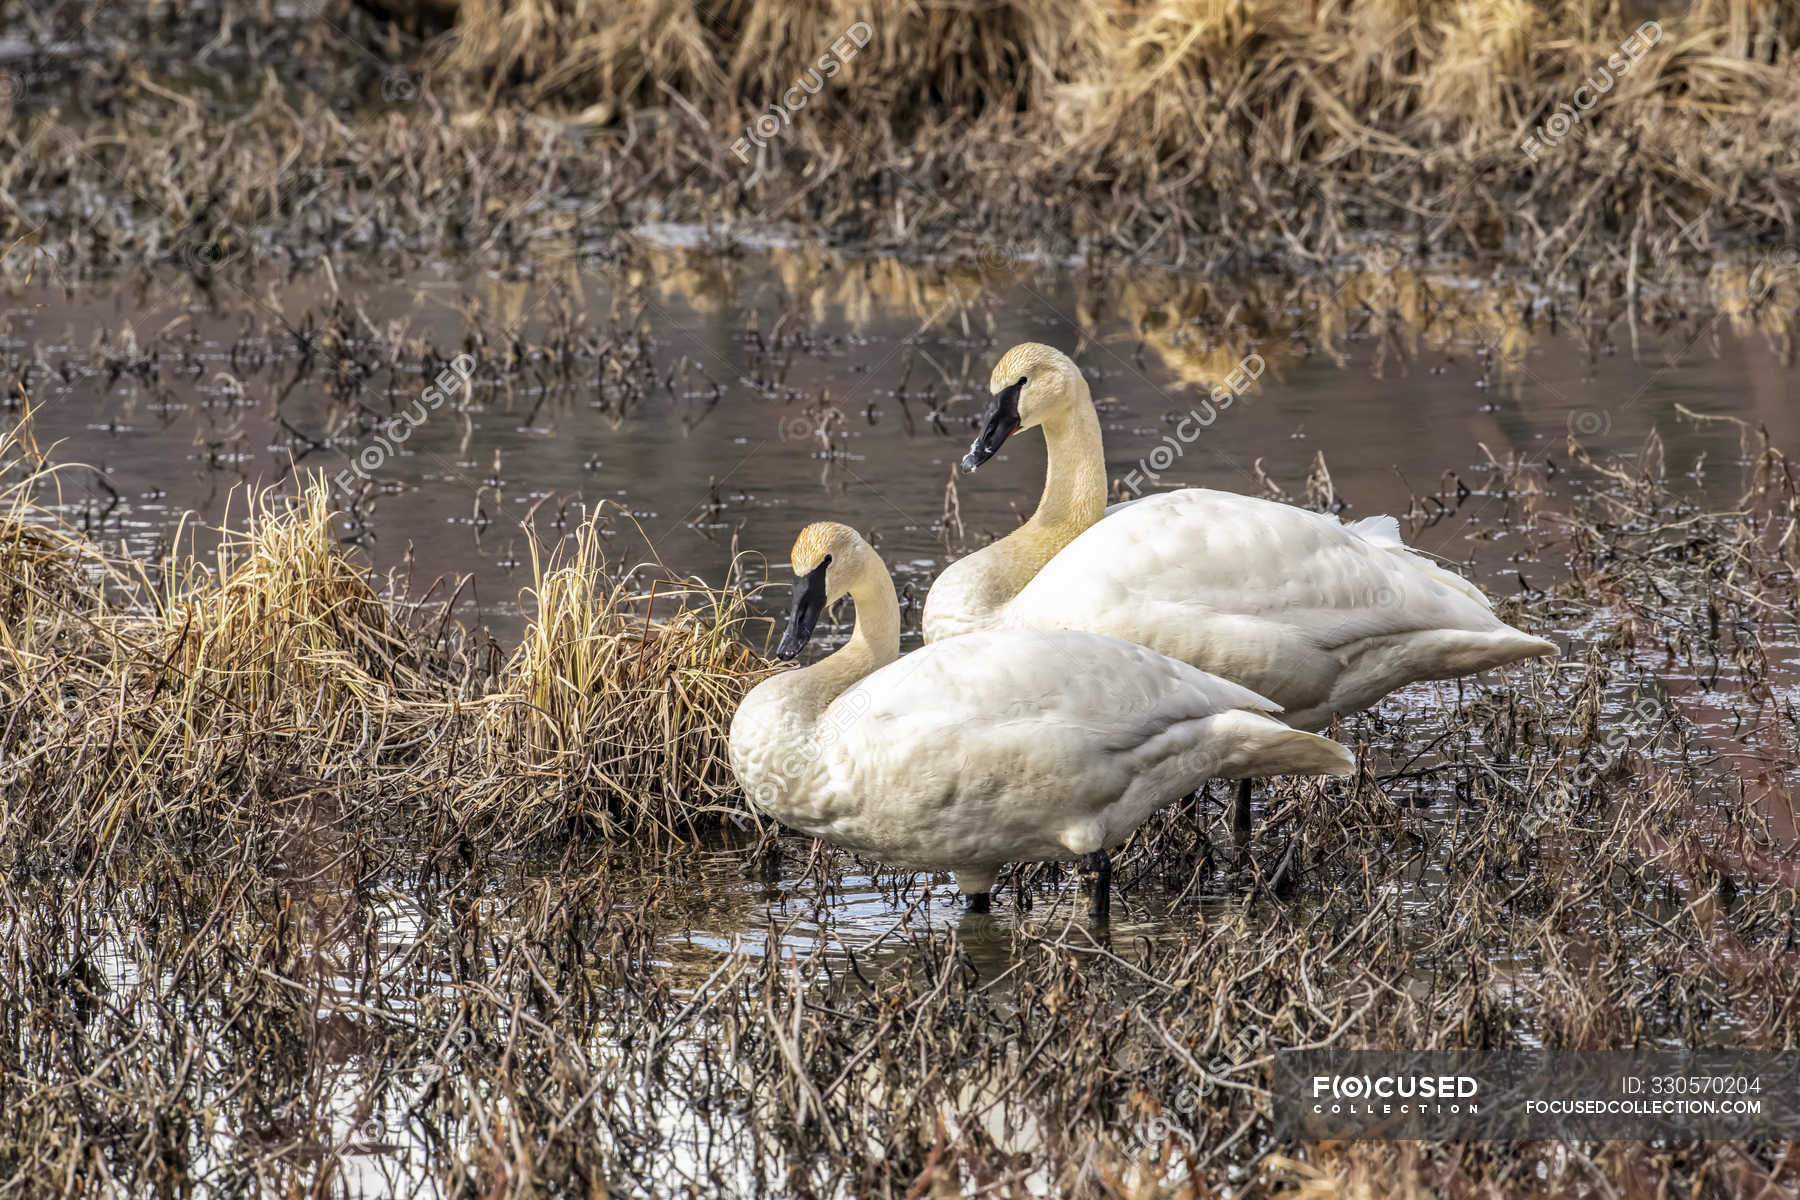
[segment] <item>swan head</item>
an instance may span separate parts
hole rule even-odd
[[[1068,409],[1076,400],[1080,371],[1071,358],[1053,347],[1039,343],[1023,343],[1006,352],[996,366],[990,380],[992,400],[983,415],[981,429],[962,462],[963,471],[972,472],[991,458],[1014,433],[1040,425]]]
[[[825,607],[848,593],[875,557],[875,552],[861,536],[847,526],[833,522],[818,522],[804,528],[796,539],[790,560],[796,576],[788,626],[776,650],[776,657],[784,662],[796,658],[807,644]]]

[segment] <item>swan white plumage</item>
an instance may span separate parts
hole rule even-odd
[[[1333,517],[1277,502],[1207,489],[1182,489],[1106,508],[1107,479],[1100,426],[1086,381],[1073,361],[1053,347],[1028,342],[1005,353],[992,375],[993,402],[963,466],[973,471],[1018,430],[1042,426],[1048,450],[1047,480],[1038,509],[1017,531],[945,568],[927,596],[923,620],[927,644],[986,629],[1081,629],[1138,643],[1249,688],[1281,705],[1281,719],[1297,729],[1319,729],[1411,682],[1456,677],[1533,656],[1557,654],[1555,643],[1519,631],[1498,619],[1480,589],[1405,545],[1393,517],[1374,517],[1346,525]],[[1237,824],[1248,826],[1248,790],[1240,793]]]
[[[855,629],[847,644],[815,664],[766,679],[750,692],[734,717],[730,735],[731,765],[751,801],[782,824],[899,866],[953,871],[973,908],[984,910],[997,871],[1005,862],[1081,859],[1095,874],[1095,915],[1106,914],[1107,853],[1164,804],[1193,791],[1208,778],[1288,773],[1346,774],[1354,762],[1338,743],[1290,728],[1264,714],[1276,706],[1254,692],[1133,644],[1079,631],[1014,630],[980,633],[899,657],[900,616],[891,576],[872,548],[854,530],[828,521],[804,528],[793,547],[794,603],[778,657],[796,657],[828,602],[848,593],[855,604]]]

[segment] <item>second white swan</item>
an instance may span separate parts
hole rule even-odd
[[[1319,729],[1414,681],[1457,677],[1532,656],[1557,654],[1555,644],[1502,623],[1478,588],[1404,545],[1393,517],[1374,517],[1347,526],[1331,516],[1267,500],[1207,489],[1182,489],[1106,509],[1107,473],[1099,421],[1086,380],[1074,362],[1053,347],[1028,342],[1006,352],[991,376],[992,401],[963,468],[974,471],[1019,430],[1043,428],[1049,463],[1042,499],[1032,517],[1013,533],[945,568],[928,595],[922,620],[928,644],[976,631],[1011,628],[1080,629],[1135,642],[1250,688],[1282,706],[1281,719],[1297,729]],[[1248,831],[1248,784],[1240,791],[1234,825]]]

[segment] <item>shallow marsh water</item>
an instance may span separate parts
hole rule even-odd
[[[303,263],[287,274],[197,291],[142,281],[113,291],[56,289],[53,273],[0,304],[0,343],[17,362],[34,362],[32,422],[56,459],[97,468],[65,474],[62,506],[102,539],[154,557],[180,528],[208,544],[194,523],[241,519],[245,493],[316,471],[373,491],[348,534],[379,571],[409,565],[413,582],[467,575],[457,615],[510,645],[525,619],[529,563],[521,522],[553,544],[579,504],[618,504],[618,563],[656,558],[673,572],[723,582],[739,549],[744,576],[785,587],[784,552],[801,524],[831,516],[871,533],[898,578],[914,642],[918,604],[938,569],[1028,515],[1043,480],[1042,438],[1024,435],[973,478],[954,473],[1000,350],[1025,339],[1078,349],[1103,417],[1115,494],[1191,485],[1301,496],[1321,455],[1335,506],[1347,516],[1400,513],[1413,545],[1465,565],[1498,598],[1554,580],[1562,564],[1506,529],[1508,498],[1483,490],[1485,465],[1527,459],[1568,465],[1571,437],[1596,457],[1637,453],[1654,431],[1663,460],[1707,500],[1725,504],[1741,490],[1742,433],[1732,422],[1687,420],[1678,409],[1767,427],[1777,445],[1800,444],[1800,372],[1793,366],[1789,313],[1678,312],[1659,332],[1633,331],[1627,320],[1557,322],[1561,299],[1463,275],[1468,263],[1414,271],[1378,254],[1326,280],[1197,280],[1149,270],[1096,279],[1075,267],[1007,262],[995,270],[850,257],[777,241],[715,252],[697,229],[652,227],[615,261],[547,254],[507,272],[436,266],[389,279],[374,261]],[[335,303],[402,353],[427,347],[451,355],[473,328],[499,344],[478,358],[470,392],[426,413],[416,382],[397,383],[373,361],[359,387],[332,386],[333,357],[357,361],[364,346],[330,346],[314,365],[297,363],[285,329],[306,330]],[[1251,352],[1266,367],[1229,405],[1207,396]],[[589,353],[558,363],[550,312],[559,307]],[[1718,295],[1757,287],[1741,265],[1722,264],[1702,290]],[[425,413],[402,446],[382,437],[391,414]],[[1591,476],[1572,463],[1547,488],[1578,495]],[[847,633],[847,605],[820,643]]]
[[[780,561],[800,524],[830,515],[873,533],[902,586],[914,641],[918,602],[942,563],[1005,531],[1034,504],[1043,473],[1041,440],[1026,435],[975,477],[952,477],[995,358],[1016,340],[1079,346],[1102,414],[1115,481],[1146,464],[1183,416],[1251,350],[1267,365],[1259,384],[1208,423],[1161,474],[1160,485],[1265,490],[1343,504],[1346,516],[1401,513],[1413,544],[1461,563],[1497,597],[1545,589],[1565,571],[1561,548],[1525,530],[1492,462],[1550,460],[1549,499],[1581,495],[1596,475],[1571,457],[1571,434],[1597,459],[1646,447],[1709,506],[1730,507],[1744,487],[1744,431],[1729,421],[1692,421],[1674,408],[1766,426],[1778,446],[1800,444],[1786,316],[1672,315],[1632,343],[1627,323],[1551,322],[1552,299],[1457,274],[1411,275],[1381,261],[1310,287],[1290,279],[1209,284],[1154,274],[1095,280],[1072,268],[1007,264],[1000,273],[845,258],[781,244],[718,256],[663,229],[614,262],[551,259],[510,275],[439,268],[386,279],[373,263],[318,264],[205,300],[153,286],[106,296],[36,287],[7,297],[4,349],[30,368],[34,431],[57,457],[100,469],[63,475],[63,506],[102,538],[154,556],[187,516],[225,520],[230,496],[310,470],[351,471],[389,416],[418,399],[418,381],[378,365],[363,375],[336,373],[382,344],[400,359],[431,347],[444,357],[482,333],[471,393],[430,414],[398,452],[382,455],[346,534],[384,571],[410,558],[415,592],[436,575],[470,575],[457,614],[510,646],[527,611],[528,533],[554,542],[576,502],[617,501],[620,561],[653,552],[668,569],[722,583],[739,549],[748,583],[773,578],[770,611],[786,600]],[[698,991],[738,957],[820,960],[852,972],[908,969],[925,942],[954,936],[983,977],[1005,976],[1020,933],[1078,956],[1173,939],[1245,915],[1243,875],[1196,860],[1190,879],[1126,877],[1109,948],[1075,919],[1075,890],[1039,876],[1024,912],[1009,888],[994,924],[960,916],[948,882],[812,861],[791,839],[778,871],[760,874],[748,826],[725,843],[663,858],[620,853],[623,904],[657,910],[660,934],[646,962],[669,972],[677,992]],[[1432,917],[1454,872],[1468,797],[1432,767],[1482,749],[1480,729],[1442,748],[1409,742],[1405,731],[1462,695],[1455,683],[1412,687],[1385,702],[1365,725],[1418,757],[1381,759],[1400,832],[1432,848],[1387,881],[1404,909]],[[424,1159],[390,1095],[373,1116],[359,1108],[358,1052],[346,1042],[343,1083],[325,1101],[344,1127],[345,1179],[373,1194],[414,1179]],[[412,888],[372,894],[374,954],[406,964],[440,919]],[[314,942],[322,1022],[362,989],[349,938]],[[280,325],[311,328],[335,307],[352,335],[302,368]],[[556,863],[519,863],[492,903],[515,913],[559,879]],[[423,1023],[437,1019],[458,988],[451,972],[420,967],[408,989]],[[1529,945],[1494,948],[1496,972],[1526,994],[1539,983]],[[1616,688],[1603,717],[1646,756],[1662,752]],[[1771,683],[1791,707],[1800,693],[1800,646],[1774,642]],[[1637,911],[1646,920],[1669,920],[1682,899],[1647,882]],[[1308,891],[1287,902],[1296,921],[1346,898]],[[1742,736],[1723,707],[1709,723],[1717,754]],[[100,959],[124,987],[136,968],[124,949]],[[1552,629],[1579,658],[1584,628]],[[1722,1005],[1710,1034],[1730,1040],[1733,1017]],[[1214,804],[1203,841],[1224,846]],[[323,886],[309,903],[327,912],[339,901]],[[296,880],[323,870],[321,861],[291,863]],[[691,1118],[673,1111],[653,1118],[672,1131]],[[1728,662],[1705,685],[1731,687]]]
[[[376,260],[302,262],[283,275],[183,289],[142,280],[110,292],[57,289],[54,273],[0,301],[0,348],[30,371],[32,427],[56,460],[95,467],[63,474],[60,506],[101,540],[154,559],[180,531],[204,549],[208,524],[242,520],[246,493],[318,471],[365,493],[345,531],[378,571],[403,570],[415,595],[430,581],[466,578],[454,612],[510,647],[529,613],[530,539],[554,545],[583,505],[616,505],[616,566],[656,559],[673,574],[775,585],[758,606],[771,615],[785,606],[787,547],[802,524],[829,516],[870,534],[901,586],[906,646],[916,644],[918,608],[938,569],[1028,516],[1043,481],[1042,437],[1024,434],[974,477],[956,474],[994,362],[1009,344],[1036,339],[1077,351],[1102,414],[1114,495],[1194,485],[1328,502],[1347,518],[1394,512],[1415,546],[1459,564],[1497,598],[1548,586],[1564,570],[1557,551],[1511,529],[1515,498],[1487,487],[1493,463],[1549,463],[1548,494],[1580,495],[1595,476],[1571,460],[1572,440],[1597,459],[1649,450],[1700,499],[1725,507],[1742,491],[1745,433],[1732,419],[1767,429],[1776,445],[1800,445],[1800,370],[1793,365],[1792,312],[1753,263],[1722,263],[1692,296],[1665,303],[1659,330],[1634,329],[1622,304],[1609,319],[1569,318],[1569,300],[1470,275],[1466,262],[1412,269],[1381,251],[1326,278],[1209,281],[1149,270],[1097,278],[1076,267],[1011,261],[980,266],[863,259],[772,240],[717,250],[699,229],[653,226],[609,259],[546,252],[505,272],[440,265],[389,278]],[[483,339],[470,389],[427,411],[418,382],[389,368],[428,348],[448,358],[475,332]],[[833,910],[880,925],[893,907],[863,880]],[[293,349],[335,307],[352,332],[309,361]],[[1252,353],[1260,377],[1226,403],[1208,397]],[[1433,701],[1434,685],[1417,685],[1382,706],[1395,717]],[[821,625],[820,648],[849,633],[846,604]],[[1800,687],[1800,655],[1787,659],[1786,688]],[[697,931],[707,947],[736,930]],[[349,362],[366,377],[333,378]]]
[[[375,263],[307,263],[292,277],[216,286],[210,296],[146,285],[106,293],[27,288],[0,304],[0,346],[49,370],[31,381],[38,440],[100,475],[69,475],[69,500],[100,537],[154,555],[189,513],[216,524],[243,491],[315,471],[373,488],[359,538],[380,570],[413,558],[414,581],[466,574],[472,582],[456,615],[510,643],[519,631],[528,557],[521,520],[549,541],[578,504],[620,504],[619,563],[653,554],[674,572],[723,582],[735,548],[779,565],[801,524],[832,516],[870,533],[895,572],[916,638],[916,605],[940,565],[1004,532],[1031,510],[1043,480],[1042,438],[1024,435],[977,475],[954,479],[961,533],[945,529],[947,491],[1000,351],[1021,340],[1077,349],[1101,410],[1114,489],[1202,486],[1300,496],[1320,454],[1345,517],[1407,511],[1415,494],[1455,498],[1450,472],[1476,492],[1450,509],[1428,503],[1412,543],[1461,562],[1502,597],[1557,566],[1476,527],[1498,504],[1478,489],[1489,458],[1566,462],[1572,433],[1596,456],[1636,452],[1655,429],[1670,469],[1712,499],[1736,495],[1741,437],[1731,423],[1683,420],[1675,406],[1767,427],[1778,446],[1800,442],[1795,372],[1786,333],[1705,312],[1641,335],[1635,356],[1625,320],[1578,327],[1526,289],[1368,263],[1318,284],[1256,279],[1217,284],[1148,272],[1096,280],[1073,269],[1011,264],[1003,274],[851,258],[781,244],[726,256],[669,244],[681,231],[661,230],[620,263],[555,259],[507,274],[435,268],[387,279]],[[472,329],[497,343],[478,358],[472,393],[427,413],[417,380],[394,381],[382,354],[353,385],[330,386],[334,355],[360,363],[365,347],[328,344],[311,366],[297,366],[286,326],[303,331],[336,302],[349,311],[353,335],[453,355]],[[1268,367],[1228,408],[1206,395],[1250,352]],[[549,312],[561,305],[584,349],[557,363]],[[410,410],[426,417],[400,447],[378,446],[386,420]],[[138,377],[148,355],[161,359],[156,385]]]

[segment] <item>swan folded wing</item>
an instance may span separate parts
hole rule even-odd
[[[895,795],[896,808],[913,807],[913,819],[929,819],[1000,796],[1054,798],[1058,816],[1095,816],[1128,792],[1137,777],[1194,748],[1205,718],[1238,709],[1273,711],[1277,705],[1250,690],[1134,645],[1088,633],[1020,630],[970,635],[916,651],[865,680],[868,701],[832,743],[828,769],[836,786],[849,789],[902,779],[905,796]],[[1044,815],[1024,799],[989,814],[991,820],[1043,825]],[[854,701],[854,688],[828,710],[823,723],[830,724],[837,706]]]
[[[866,710],[858,722],[884,723],[927,712],[954,720],[1034,719],[1039,716],[1104,726],[1113,721],[1125,727],[1199,717],[1239,708],[1276,712],[1280,706],[1248,688],[1172,660],[1141,645],[1082,631],[1022,629],[979,633],[918,650],[879,671],[835,701],[823,718],[828,724],[852,705]]]
[[[1384,515],[1364,518],[1345,527],[1370,543],[1386,551],[1408,567],[1443,585],[1470,597],[1486,611],[1492,611],[1492,600],[1475,585],[1458,574],[1442,566],[1429,555],[1406,545],[1400,533],[1397,518]]]
[[[1185,643],[1230,635],[1244,656],[1281,658],[1295,642],[1327,652],[1373,638],[1437,629],[1491,630],[1498,624],[1477,589],[1405,548],[1385,523],[1356,531],[1323,514],[1206,488],[1149,496],[1088,529],[1051,560],[1013,603],[1010,615],[1018,624],[1088,629],[1146,644],[1189,661],[1216,662],[1221,649]],[[1228,630],[1211,624],[1227,616],[1236,623]],[[1256,671],[1232,671],[1238,678],[1258,678]]]

